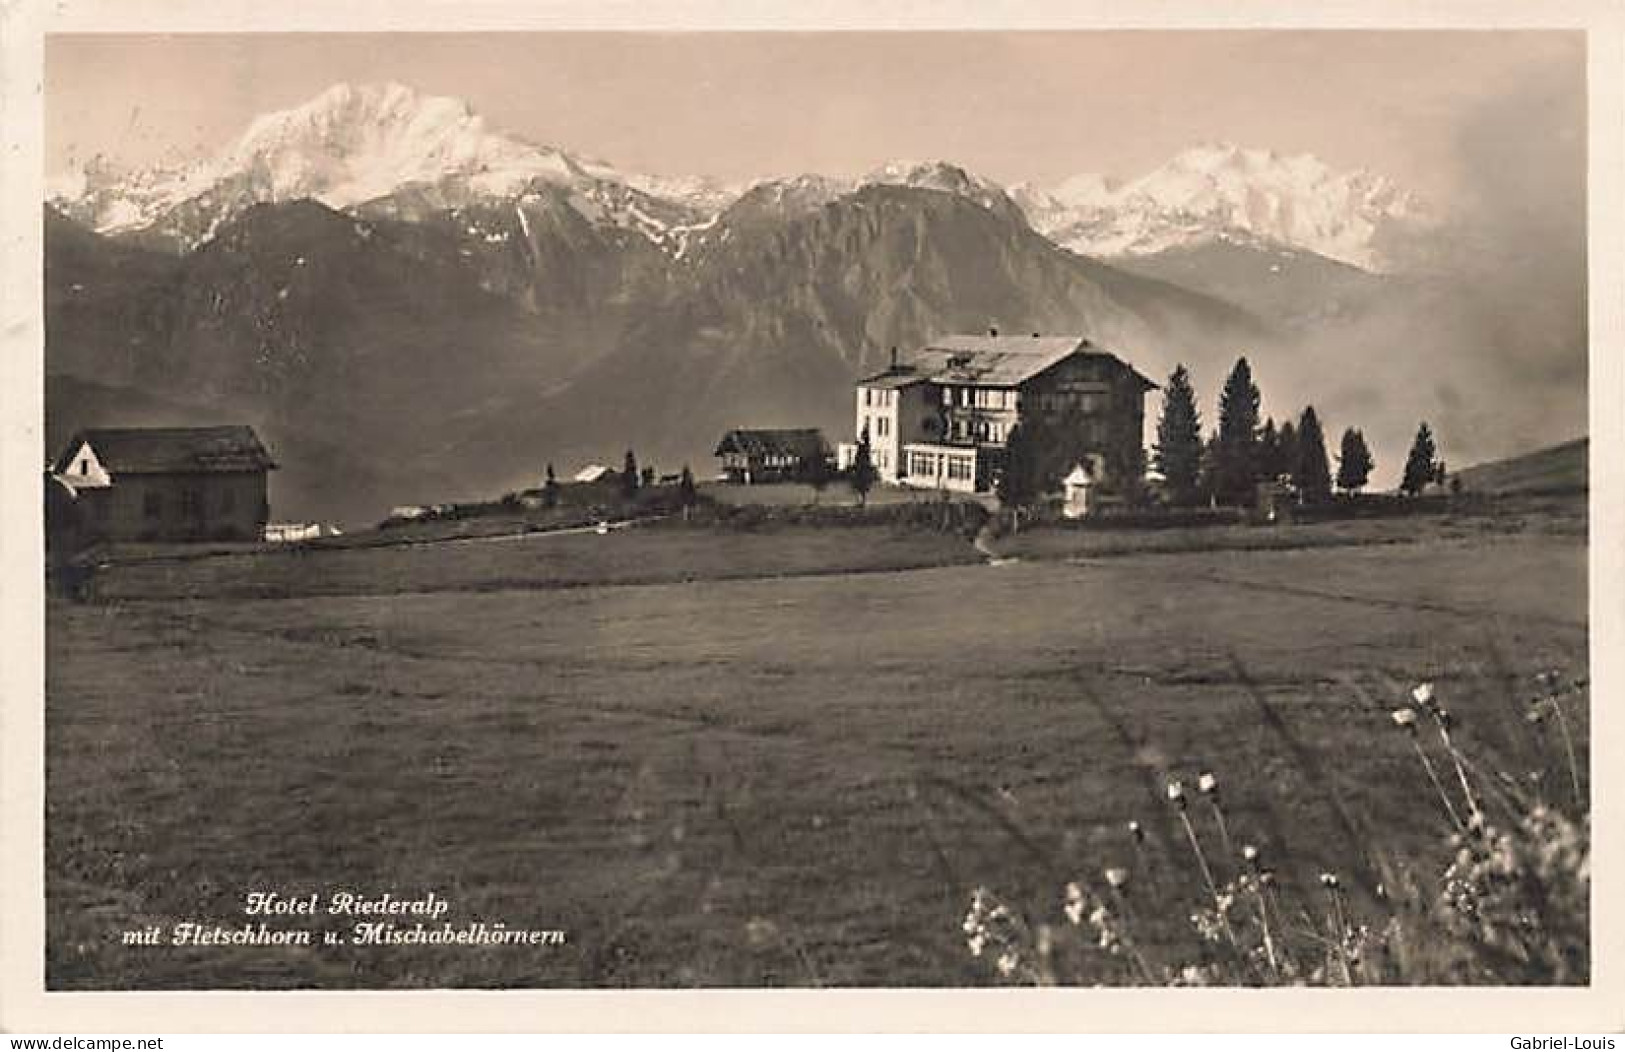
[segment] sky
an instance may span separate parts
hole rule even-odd
[[[1477,174],[1459,144],[1512,85],[1561,80],[1568,104],[1584,97],[1583,35],[1556,31],[1067,31],[1069,32],[242,34],[52,36],[46,50],[47,171],[54,172],[96,156],[138,165],[180,160],[224,147],[259,113],[301,104],[335,82],[399,81],[425,92],[465,98],[494,127],[646,174],[710,176],[728,182],[809,172],[854,176],[893,159],[947,159],[1003,183],[1051,184],[1085,171],[1134,178],[1195,142],[1217,140],[1318,156],[1338,168],[1367,167],[1440,201],[1474,193]],[[1537,111],[1507,135],[1538,138],[1542,124]]]

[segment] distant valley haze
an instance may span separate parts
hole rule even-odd
[[[1330,437],[1359,426],[1375,449],[1378,485],[1392,484],[1418,421],[1429,420],[1452,467],[1533,451],[1586,431],[1585,52],[1579,33],[1239,32],[52,37],[47,46],[46,354],[48,443],[90,425],[251,422],[284,465],[273,485],[274,516],[369,523],[397,504],[492,496],[539,482],[543,464],[616,463],[629,446],[647,463],[709,475],[716,437],[733,426],[819,426],[833,441],[851,438],[851,383],[890,353],[954,331],[1084,333],[1159,381],[1180,361],[1190,366],[1208,428],[1225,371],[1245,353],[1277,422],[1313,403]]]

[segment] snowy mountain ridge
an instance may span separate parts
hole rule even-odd
[[[333,208],[415,218],[428,210],[516,200],[539,187],[558,187],[588,222],[640,236],[679,260],[729,206],[745,201],[757,212],[797,213],[870,185],[904,186],[957,194],[994,211],[1017,215],[1053,242],[1081,254],[1108,258],[1142,256],[1223,239],[1305,249],[1373,272],[1395,269],[1406,244],[1437,226],[1426,204],[1385,178],[1363,170],[1339,173],[1310,155],[1289,156],[1222,143],[1205,143],[1182,152],[1157,169],[1128,183],[1086,172],[1047,189],[1023,183],[1006,188],[945,161],[895,161],[855,179],[811,174],[731,186],[703,177],[664,177],[633,173],[495,130],[462,99],[424,94],[399,83],[353,85],[343,82],[300,105],[259,116],[227,147],[194,164],[125,172],[97,160],[48,181],[49,202],[75,220],[105,235],[137,234],[191,249],[253,204],[310,198]]]
[[[1337,171],[1310,154],[1288,155],[1226,143],[1204,143],[1186,150],[1148,174],[1124,184],[1096,174],[1078,175],[1049,190],[1023,185],[1011,193],[1035,229],[1076,253],[1106,257],[1141,256],[1223,240],[1267,242],[1306,250],[1377,273],[1399,267],[1411,241],[1436,231],[1441,221],[1418,196],[1367,170]]]
[[[204,212],[207,220],[170,231],[186,248],[210,237],[219,224],[257,203],[309,198],[341,211],[378,202],[407,191],[424,192],[447,208],[478,200],[515,198],[539,183],[571,190],[573,203],[590,220],[618,224],[658,241],[668,226],[701,221],[730,197],[731,190],[704,179],[664,179],[621,172],[611,166],[491,130],[466,102],[455,98],[425,95],[398,83],[357,85],[337,84],[300,106],[261,115],[228,147],[194,165],[129,172],[95,162],[49,181],[50,203],[102,234],[117,234],[176,226],[177,215]]]

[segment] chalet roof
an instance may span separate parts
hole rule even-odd
[[[70,460],[82,442],[89,445],[104,468],[112,474],[176,474],[249,472],[273,469],[277,466],[251,427],[244,425],[184,428],[99,428],[79,431],[59,456],[52,469],[59,472],[67,470]]]
[[[805,459],[827,456],[828,447],[819,429],[736,429],[728,431],[719,442],[713,455],[719,456],[732,452],[750,457],[767,456],[789,456]]]
[[[925,382],[930,378],[908,367],[904,366],[893,368],[858,381],[859,386],[875,389],[899,389]]]
[[[939,338],[914,353],[906,364],[914,375],[938,382],[980,387],[1013,387],[1025,382],[1076,353],[1111,361],[1135,376],[1147,390],[1157,386],[1126,362],[1080,335],[1040,336],[955,335]]]

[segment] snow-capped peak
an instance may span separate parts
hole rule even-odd
[[[945,161],[926,161],[896,160],[883,165],[871,172],[860,181],[860,185],[891,185],[933,190],[950,193],[966,198],[992,210],[999,210],[1010,207],[1010,199],[1002,187],[959,166]]]
[[[448,97],[424,95],[400,83],[335,85],[303,105],[259,117],[212,165],[215,180],[245,174],[273,200],[309,196],[340,209],[393,193],[401,187],[463,177],[487,194],[511,193],[535,177],[564,182],[586,175],[582,165],[562,152],[492,132],[465,101]]]
[[[622,173],[610,166],[495,130],[462,99],[425,94],[397,82],[370,84],[337,83],[301,105],[257,116],[239,137],[210,158],[181,168],[126,172],[91,167],[52,179],[49,198],[69,215],[105,233],[159,229],[183,245],[207,238],[220,224],[255,203],[311,198],[335,209],[351,209],[413,189],[434,188],[446,203],[513,198],[538,181],[565,188],[578,208],[591,219],[629,228],[660,243],[668,222],[652,213],[670,215],[674,223],[693,222],[715,212],[731,191],[702,180],[670,181]]]
[[[1188,148],[1143,177],[1121,185],[1095,174],[1079,175],[1046,192],[1030,191],[1017,197],[1035,228],[1077,252],[1105,256],[1149,254],[1228,236],[1269,241],[1314,252],[1373,271],[1389,269],[1388,242],[1436,223],[1423,202],[1387,179],[1362,169],[1341,173],[1310,154],[1290,155],[1223,142],[1204,142]]]

